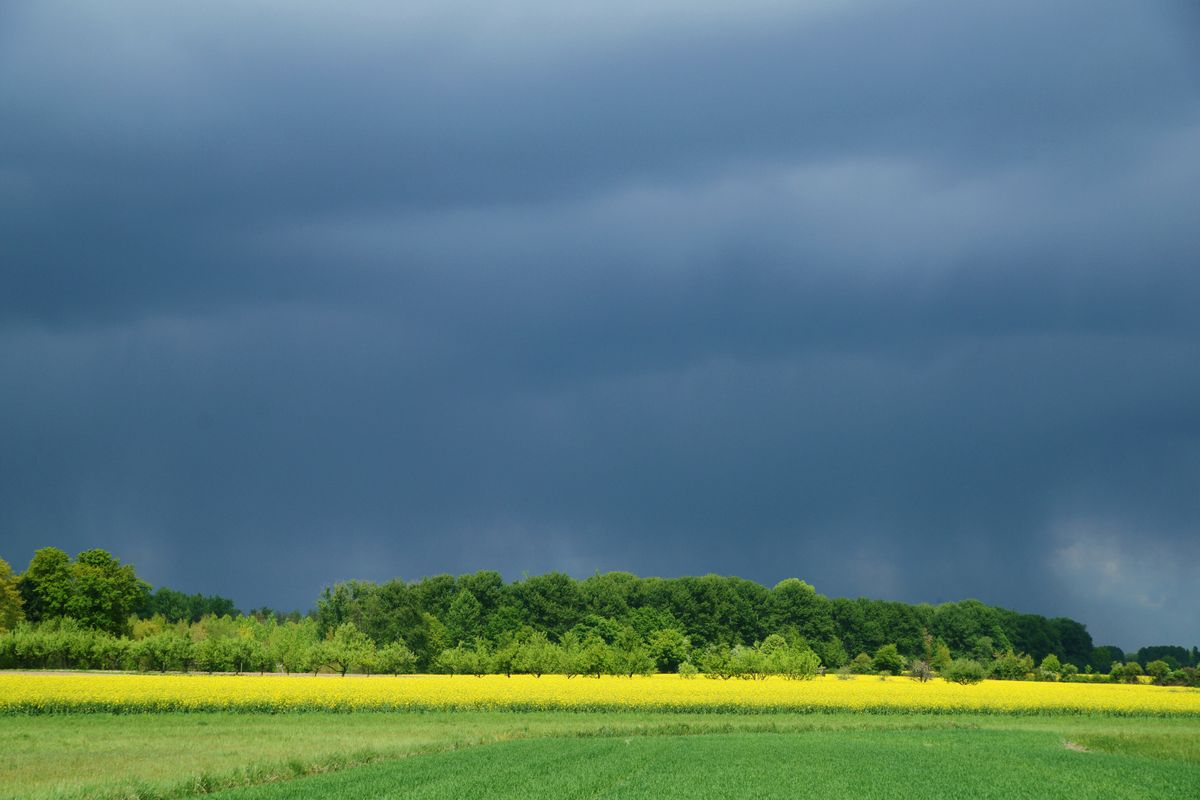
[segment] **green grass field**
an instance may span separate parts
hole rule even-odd
[[[224,798],[496,798],[707,797],[716,798],[875,797],[1193,797],[1200,794],[1200,719],[1179,718],[809,715],[711,715],[457,712],[418,714],[195,714],[0,716],[0,798],[179,798],[210,794]]]

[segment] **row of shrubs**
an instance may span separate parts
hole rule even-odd
[[[416,667],[416,655],[401,641],[378,647],[352,623],[344,623],[325,639],[317,638],[315,627],[304,623],[273,626],[236,625],[211,627],[197,640],[177,625],[136,638],[119,637],[81,627],[69,618],[36,625],[23,624],[0,636],[0,667],[31,669],[86,669],[154,671],[263,672],[409,673]],[[635,638],[609,643],[598,637],[581,638],[569,632],[556,643],[537,631],[497,647],[482,639],[442,650],[435,666],[440,671],[453,674],[495,674],[634,675],[656,673],[658,665],[646,644]],[[704,671],[715,677],[761,678],[772,674],[797,679],[816,677],[821,666],[819,657],[808,647],[789,644],[777,634],[756,645],[709,649],[700,656],[701,667],[682,660],[674,670],[687,677]]]
[[[378,646],[352,623],[341,624],[327,638],[320,638],[312,620],[281,624],[250,623],[245,618],[213,617],[201,625],[144,626],[130,639],[85,628],[69,618],[21,626],[0,636],[0,668],[232,672],[412,673],[418,666],[415,654],[401,641]],[[554,643],[541,632],[529,631],[499,647],[482,638],[441,650],[433,668],[451,674],[498,674],[631,675],[666,671],[715,679],[759,679],[774,675],[797,680],[809,679],[826,672],[819,656],[806,643],[774,634],[754,645],[716,646],[698,650],[688,647],[685,636],[677,644],[674,661],[663,661],[664,641],[628,635],[609,642],[595,635],[581,637],[570,631]],[[1108,676],[1081,674],[1074,665],[1049,655],[1037,666],[1029,656],[1005,651],[985,662],[973,659],[950,659],[946,653],[934,651],[924,658],[908,659],[889,643],[871,655],[863,652],[835,672],[842,677],[858,674],[905,675],[923,681],[936,676],[966,685],[986,679],[1065,681],[1102,680],[1137,682],[1149,679],[1160,685],[1200,686],[1196,668],[1171,669],[1164,661],[1151,662],[1144,671],[1138,663],[1115,664]]]
[[[1035,680],[1039,681],[1140,683],[1148,679],[1157,685],[1200,687],[1200,672],[1196,668],[1186,667],[1174,670],[1164,661],[1151,662],[1144,671],[1138,662],[1114,663],[1108,675],[1081,673],[1071,664],[1060,664],[1055,655],[1049,655],[1037,669],[1032,669],[1032,658],[1007,653],[998,657],[986,665],[974,659],[955,659],[936,672],[948,681],[966,684],[978,683],[986,678],[1013,680]],[[921,680],[927,680],[935,673],[927,662],[913,660],[908,675]]]

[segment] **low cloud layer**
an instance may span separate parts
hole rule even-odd
[[[512,5],[350,3],[327,13],[264,1],[168,9],[151,2],[87,8],[49,2],[0,10],[0,554],[20,569],[38,545],[111,548],[156,583],[233,596],[241,605],[309,606],[324,583],[495,568],[506,573],[625,569],[644,574],[735,573],[767,583],[796,574],[828,594],[936,601],[967,597],[1086,622],[1097,639],[1126,646],[1200,640],[1192,604],[1200,535],[1200,280],[1194,196],[1200,177],[1200,17],[1185,3],[1018,3],[992,9],[914,2],[615,5],[571,10],[547,2]]]

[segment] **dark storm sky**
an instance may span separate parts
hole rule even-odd
[[[769,584],[795,574],[827,594],[938,601],[967,597],[1086,622],[1098,640],[1124,645],[1200,641],[1200,199],[1200,14],[1191,2],[752,2],[416,3],[283,3],[4,3],[0,9],[0,555],[22,569],[37,546],[109,548],[154,583],[231,596],[240,604],[309,608],[324,583],[496,568],[510,578],[550,570],[737,574]]]

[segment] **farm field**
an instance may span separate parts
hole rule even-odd
[[[355,677],[88,674],[14,674],[0,675],[0,710],[28,713],[106,711],[116,712],[236,710],[270,712],[306,711],[405,710],[607,711],[624,710],[760,713],[783,711],[830,711],[1035,714],[1046,713],[1162,715],[1200,715],[1200,689],[1105,683],[1057,683],[991,680],[969,686],[938,680],[919,682],[907,678],[847,677],[826,676],[809,680],[789,680],[775,676],[761,680],[714,680],[665,674],[633,677],[604,676],[600,678],[528,675]]]
[[[178,798],[207,795],[232,798],[403,797],[714,797],[892,797],[897,787],[919,786],[924,797],[1102,797],[1193,796],[1200,783],[1200,713],[1139,711],[1128,705],[1113,710],[976,713],[940,707],[935,714],[893,706],[885,714],[824,708],[822,713],[799,713],[770,706],[722,713],[641,709],[511,711],[503,710],[295,711],[289,714],[254,711],[76,712],[31,713],[11,710],[16,685],[26,696],[45,681],[71,680],[71,685],[166,687],[189,681],[234,693],[248,686],[309,686],[308,691],[364,692],[407,681],[410,693],[430,684],[476,691],[490,681],[467,676],[396,679],[73,675],[0,675],[0,702],[9,701],[10,712],[0,715],[0,798]],[[830,680],[827,686],[911,698],[913,690],[978,689],[1032,691],[1126,688],[1135,696],[1185,698],[1199,693],[1144,686],[1097,686],[997,682],[962,688],[936,680],[924,685],[905,678]],[[612,679],[612,686],[638,687],[648,700],[660,686],[721,687],[746,693],[823,687],[823,682]],[[599,691],[607,682],[575,677],[571,691]],[[526,681],[552,686],[547,676]]]
[[[553,800],[561,798],[726,798],[730,800],[914,796],[950,798],[1001,798],[1024,797],[1101,798],[1188,797],[1197,789],[1197,767],[1163,760],[1067,750],[1053,733],[994,730],[942,730],[911,731],[852,730],[781,734],[758,733],[592,739],[545,739],[513,742],[371,766],[336,774],[218,794],[229,800],[288,800],[402,798],[432,800],[471,797]]]
[[[498,712],[232,714],[198,713],[16,715],[0,717],[0,798],[182,798],[209,794],[226,787],[247,787],[217,794],[223,797],[376,797],[399,791],[403,797],[479,796],[480,782],[494,786],[493,796],[571,797],[572,786],[593,796],[637,796],[639,791],[665,792],[659,796],[699,796],[687,786],[713,785],[713,797],[763,797],[790,787],[792,797],[821,786],[832,796],[856,786],[889,786],[884,770],[893,770],[898,779],[915,771],[926,776],[930,794],[955,797],[958,786],[969,785],[983,798],[992,784],[1016,791],[1036,780],[1069,781],[1073,796],[1137,797],[1149,787],[1174,787],[1174,797],[1200,780],[1200,718],[893,714],[730,714]],[[527,787],[535,782],[554,792],[540,796]],[[664,785],[662,775],[675,776],[678,786]],[[606,776],[626,776],[605,786]],[[771,784],[752,775],[774,775]],[[1087,751],[1067,749],[1067,741]]]

